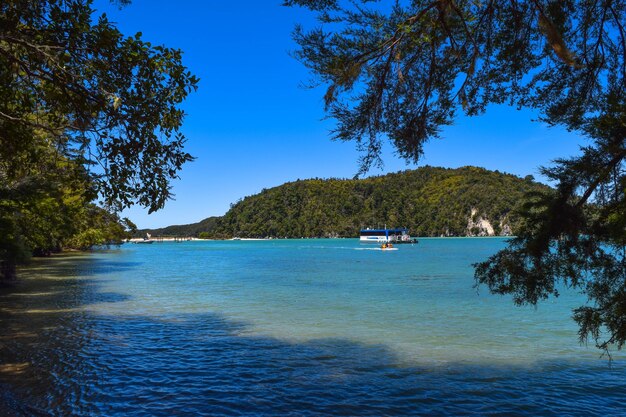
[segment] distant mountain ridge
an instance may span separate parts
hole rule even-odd
[[[519,221],[514,211],[524,200],[524,195],[529,192],[545,191],[550,188],[534,181],[530,175],[523,179],[513,175],[471,166],[453,169],[426,166],[416,169],[362,179],[313,179],[290,182],[244,198],[232,206],[224,216],[207,218],[198,223],[148,230],[139,230],[138,234],[199,236],[213,238],[241,237],[246,238],[271,237],[289,238],[312,237],[357,237],[360,229],[366,227],[408,227],[414,236],[488,236],[513,234]]]
[[[135,237],[145,237],[147,232],[154,236],[181,236],[197,237],[200,233],[209,231],[214,229],[217,222],[221,217],[217,216],[213,216],[196,223],[183,225],[173,225],[162,228],[152,229],[139,229],[132,235]]]

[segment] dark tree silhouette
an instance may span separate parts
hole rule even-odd
[[[587,294],[590,302],[575,311],[574,318],[579,323],[581,342],[591,337],[600,348],[622,347],[626,339],[626,213],[624,162],[626,155],[626,60],[626,1],[617,0],[585,1],[509,0],[465,1],[443,0],[396,1],[390,8],[377,1],[287,0],[286,5],[307,7],[319,14],[320,27],[310,31],[297,27],[294,35],[301,48],[295,54],[327,88],[324,98],[329,114],[337,120],[336,139],[356,141],[363,150],[361,173],[380,160],[381,142],[387,138],[405,159],[417,162],[426,140],[439,136],[441,127],[451,123],[457,113],[474,116],[485,111],[490,104],[507,104],[535,109],[543,122],[586,135],[591,141],[579,157],[558,160],[542,173],[557,182],[557,192],[533,196],[525,209],[525,226],[509,247],[476,268],[477,284],[487,284],[493,292],[513,294],[518,304],[533,303],[557,293],[559,282]]]

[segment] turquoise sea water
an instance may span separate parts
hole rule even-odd
[[[626,415],[626,356],[617,352],[611,367],[595,348],[580,345],[570,309],[585,303],[583,296],[565,291],[562,296],[534,307],[514,307],[510,298],[490,295],[485,288],[474,289],[472,264],[503,248],[505,240],[493,238],[460,239],[421,239],[419,244],[399,246],[399,251],[382,251],[352,239],[191,242],[124,245],[119,249],[40,260],[22,271],[24,280],[15,288],[0,292],[0,415],[102,415],[106,416],[243,415]]]

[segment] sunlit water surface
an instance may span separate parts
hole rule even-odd
[[[0,415],[41,416],[331,415],[626,415],[626,356],[616,352],[612,366],[595,348],[580,345],[570,309],[584,303],[585,298],[569,291],[536,307],[514,307],[510,298],[490,295],[485,288],[474,289],[472,265],[505,246],[503,238],[468,239],[422,239],[418,245],[403,245],[396,251],[383,252],[354,240],[293,240],[157,243],[150,245],[125,244],[121,249],[38,259],[21,271],[23,279],[16,287],[0,291]]]

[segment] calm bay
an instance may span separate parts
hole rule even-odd
[[[23,280],[15,287],[0,292],[0,415],[100,416],[243,415],[626,415],[626,355],[615,352],[612,364],[595,347],[580,345],[571,310],[586,301],[581,295],[563,288],[562,295],[533,307],[515,307],[510,298],[492,295],[484,288],[474,288],[472,263],[483,260],[506,244],[502,238],[423,238],[418,245],[400,245],[397,251],[381,251],[374,245],[361,244],[355,239],[317,239],[249,241],[199,241],[145,245],[125,244],[121,248],[38,259],[20,271]]]

